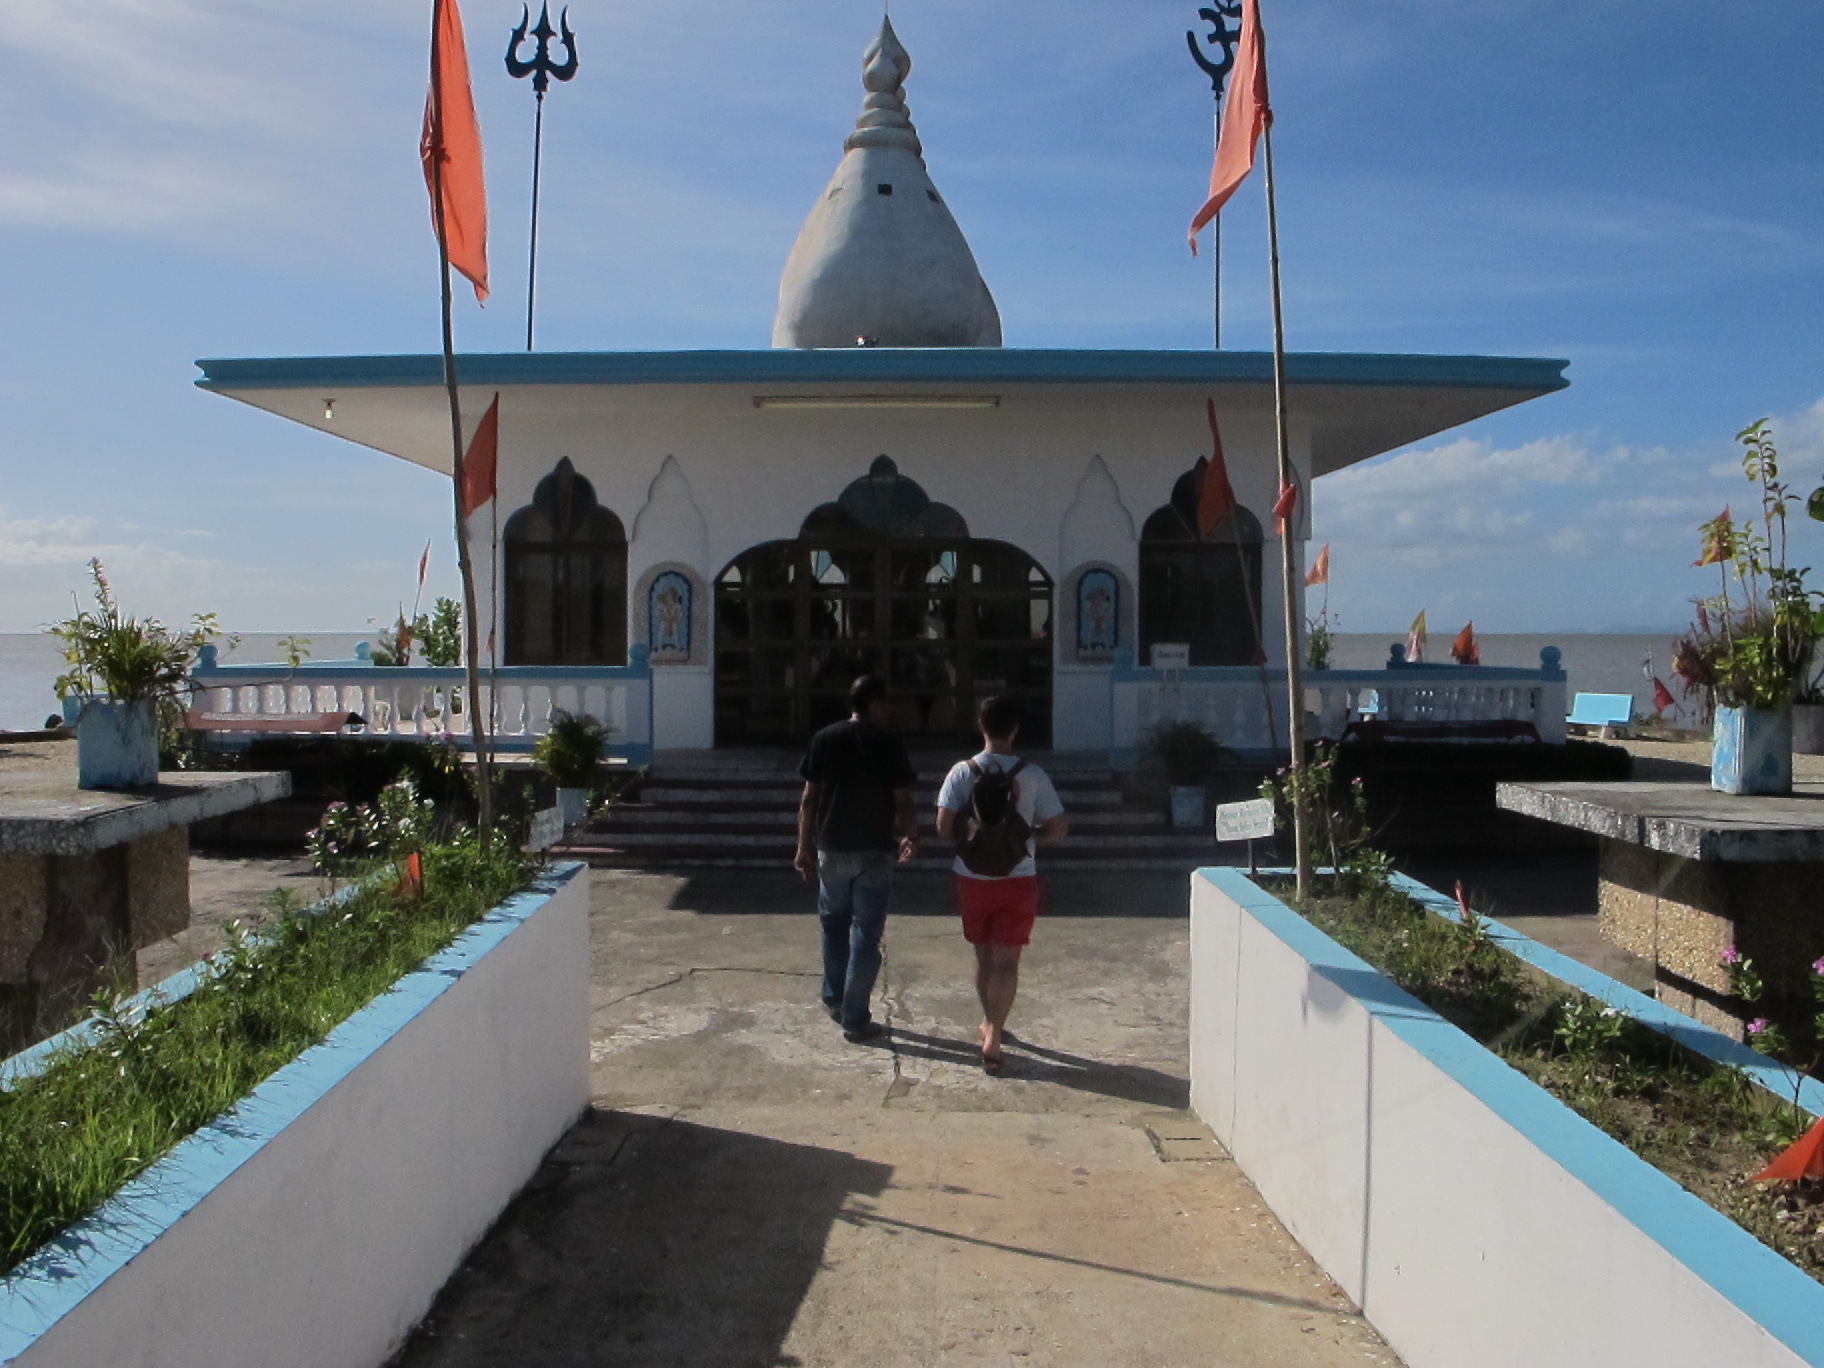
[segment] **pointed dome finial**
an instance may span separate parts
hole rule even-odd
[[[844,159],[802,228],[782,275],[773,331],[774,347],[847,347],[859,344],[893,347],[997,347],[1002,341],[998,310],[959,227],[930,179],[904,98],[904,83],[913,62],[885,17],[862,60],[862,81],[866,93],[860,117],[844,141]]]

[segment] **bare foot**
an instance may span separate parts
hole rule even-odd
[[[984,1020],[979,1029],[982,1042],[981,1055],[983,1071],[990,1073],[998,1073],[1003,1065],[1002,1044],[1002,1029]]]

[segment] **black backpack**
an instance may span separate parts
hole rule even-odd
[[[965,867],[973,873],[996,878],[1007,877],[1027,856],[1032,827],[1018,811],[1014,778],[1025,767],[1023,761],[1016,762],[1010,770],[986,769],[972,759],[966,761],[975,780],[967,810],[962,816],[957,852]]]

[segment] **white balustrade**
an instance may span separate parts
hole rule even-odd
[[[455,667],[377,667],[365,661],[218,666],[209,651],[196,672],[192,714],[204,729],[232,734],[244,718],[244,732],[337,730],[336,716],[359,718],[359,725],[341,727],[350,734],[382,738],[469,738],[466,671]],[[591,715],[610,729],[608,752],[636,764],[650,763],[652,748],[652,677],[643,648],[636,646],[628,667],[506,667],[482,674],[482,704],[490,710],[492,740],[499,750],[526,750],[548,730],[554,710]]]
[[[1338,741],[1352,722],[1371,721],[1436,729],[1441,740],[1470,731],[1469,724],[1499,722],[1530,725],[1542,742],[1560,744],[1566,739],[1566,687],[1557,649],[1547,647],[1539,669],[1445,665],[1394,665],[1378,670],[1303,672],[1304,700],[1309,735]],[[1133,764],[1140,735],[1159,722],[1185,720],[1201,724],[1231,750],[1254,757],[1285,753],[1287,688],[1284,670],[1247,667],[1202,667],[1179,670],[1138,669],[1124,657],[1111,673],[1111,761],[1122,768]]]

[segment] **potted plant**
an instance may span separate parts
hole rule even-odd
[[[182,709],[180,698],[201,648],[220,634],[213,614],[197,614],[187,632],[169,630],[156,619],[127,617],[118,606],[99,558],[88,562],[96,590],[93,609],[77,608],[73,616],[45,629],[61,641],[68,670],[55,683],[60,698],[77,701],[78,786],[87,789],[132,789],[156,783],[159,755],[159,712],[162,704],[175,713]]]
[[[1794,701],[1807,677],[1817,634],[1815,595],[1804,587],[1804,570],[1787,567],[1787,512],[1799,500],[1779,477],[1778,451],[1763,419],[1736,435],[1744,448],[1743,470],[1761,492],[1760,519],[1737,526],[1728,509],[1703,527],[1703,551],[1697,566],[1718,565],[1721,583],[1718,595],[1696,601],[1697,624],[1679,645],[1681,676],[1707,685],[1714,700],[1712,787],[1731,794],[1784,794],[1790,792]]]
[[[1221,757],[1223,749],[1218,739],[1199,723],[1183,720],[1158,722],[1141,736],[1139,751],[1142,765],[1164,772],[1168,788],[1172,826],[1182,828],[1202,827],[1206,817],[1207,781]]]
[[[609,733],[608,727],[594,717],[560,709],[553,712],[549,729],[535,744],[533,757],[538,766],[557,787],[558,802],[566,827],[578,825],[586,819],[589,790],[601,762]]]

